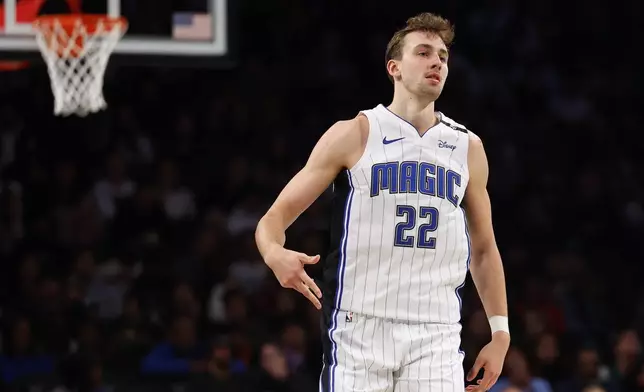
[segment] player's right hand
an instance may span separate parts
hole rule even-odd
[[[265,260],[266,264],[273,272],[282,287],[296,290],[306,297],[317,309],[321,309],[321,304],[319,300],[322,296],[322,293],[311,277],[304,271],[304,265],[309,264],[316,264],[320,259],[319,255],[313,256],[309,256],[305,254],[289,250],[282,247],[277,247],[265,256]]]

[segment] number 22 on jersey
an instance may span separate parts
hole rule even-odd
[[[406,205],[396,205],[396,215],[405,219],[396,225],[395,232],[394,246],[405,247],[415,247],[426,249],[436,249],[436,238],[431,235],[438,229],[439,210],[434,207],[420,206],[418,212],[414,206]],[[421,222],[425,222],[418,225],[416,225]]]

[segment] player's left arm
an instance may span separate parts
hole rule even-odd
[[[481,139],[477,136],[470,132],[468,163],[470,178],[465,192],[464,203],[471,243],[471,254],[470,271],[488,318],[491,319],[496,316],[507,318],[508,314],[505,279],[500,253],[497,246],[493,229],[490,198],[487,189],[489,170],[487,157]]]
[[[488,162],[481,139],[470,132],[468,156],[468,164],[470,177],[463,201],[466,215],[471,244],[471,252],[470,271],[489,321],[492,332],[492,341],[482,349],[467,377],[468,381],[472,381],[477,375],[481,368],[485,369],[484,376],[477,386],[468,386],[467,391],[486,391],[495,384],[502,370],[504,359],[510,344],[510,338],[508,324],[508,312],[504,271],[499,250],[496,243],[492,222],[491,205],[487,187],[489,172]]]

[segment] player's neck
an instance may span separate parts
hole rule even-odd
[[[400,96],[395,94],[392,102],[388,107],[389,110],[410,123],[418,130],[426,130],[435,125],[438,120],[434,110],[435,110],[434,101],[428,99],[424,101],[411,96]]]

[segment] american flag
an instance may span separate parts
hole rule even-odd
[[[178,39],[213,40],[212,23],[212,16],[209,14],[185,13],[175,13],[173,16],[173,38]]]

